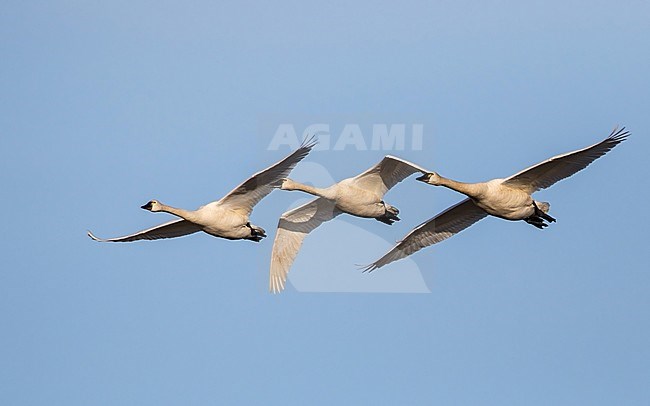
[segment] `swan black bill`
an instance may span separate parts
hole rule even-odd
[[[147,210],[151,210],[153,206],[151,201],[145,204],[146,205],[141,206],[141,208]]]
[[[424,182],[428,182],[429,178],[430,180],[431,174],[429,173],[427,173],[417,178],[416,179],[416,180]]]

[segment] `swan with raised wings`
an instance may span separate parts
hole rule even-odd
[[[541,189],[545,189],[585,168],[595,160],[604,155],[630,135],[622,128],[616,129],[603,141],[582,149],[556,156],[526,169],[506,179],[496,179],[481,183],[464,183],[445,178],[434,172],[425,174],[416,179],[434,186],[443,186],[464,194],[469,197],[449,208],[415,228],[382,257],[363,270],[371,271],[408,256],[423,248],[445,240],[489,215],[509,220],[522,220],[540,229],[547,227],[548,223],[557,221],[548,214],[550,207],[549,203],[534,200],[531,194]]]
[[[268,168],[255,174],[221,199],[207,204],[195,210],[186,210],[169,206],[153,199],[141,207],[152,212],[166,212],[181,218],[170,222],[126,236],[116,238],[102,239],[95,236],[89,231],[87,235],[95,241],[106,242],[130,242],[138,240],[153,240],[178,237],[202,231],[213,236],[233,240],[243,239],[258,242],[266,236],[265,230],[250,223],[249,218],[254,206],[274,189],[278,188],[294,167],[307,156],[316,143],[314,138],[307,140],[295,151],[280,161]]]
[[[404,179],[418,171],[425,175],[428,171],[410,162],[391,156],[386,156],[376,165],[356,177],[345,179],[327,188],[317,188],[287,179],[281,184],[281,189],[302,191],[319,197],[285,213],[280,218],[271,257],[269,290],[275,293],[283,291],[289,270],[307,234],[324,222],[328,221],[342,213],[347,213],[357,217],[372,218],[389,225],[398,220],[399,210],[384,202],[383,198],[387,191]]]

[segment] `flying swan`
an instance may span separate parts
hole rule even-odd
[[[170,222],[126,236],[108,239],[102,239],[95,236],[88,230],[88,236],[96,241],[105,242],[129,242],[139,240],[152,240],[178,237],[202,231],[213,236],[234,240],[244,239],[258,242],[266,236],[265,230],[250,223],[249,218],[254,206],[263,198],[280,185],[283,180],[300,161],[307,156],[316,143],[314,138],[307,140],[295,151],[280,161],[268,168],[255,174],[220,200],[209,203],[193,211],[176,208],[166,205],[156,200],[152,200],[140,207],[151,212],[166,212],[181,218]]]
[[[319,197],[285,213],[280,218],[271,257],[269,290],[275,294],[283,290],[289,270],[307,234],[324,222],[328,221],[344,212],[358,217],[372,218],[389,225],[398,220],[399,210],[383,201],[383,197],[388,190],[417,171],[425,175],[428,171],[410,162],[391,156],[386,156],[376,165],[356,177],[345,179],[329,187],[323,189],[301,184],[290,179],[285,179],[280,188],[284,190],[299,190]]]
[[[425,247],[435,244],[449,238],[487,216],[491,215],[508,220],[523,220],[540,229],[548,226],[548,222],[555,222],[554,218],[547,214],[550,207],[549,203],[536,201],[530,195],[536,191],[547,188],[559,181],[572,175],[585,168],[595,160],[605,154],[628,137],[629,131],[615,129],[605,140],[586,148],[556,156],[524,170],[506,179],[496,179],[480,183],[464,183],[445,178],[434,172],[425,174],[416,179],[431,185],[443,186],[464,194],[469,197],[449,208],[415,228],[382,257],[363,269],[369,272],[410,255]]]

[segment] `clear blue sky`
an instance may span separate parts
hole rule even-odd
[[[0,403],[6,405],[366,404],[531,405],[647,405],[650,400],[650,285],[648,238],[648,137],[650,102],[650,6],[644,2],[465,2],[324,2],[226,3],[149,1],[4,1],[0,7],[0,170],[3,223],[0,281]],[[289,149],[267,150],[275,127],[290,122],[301,132],[307,124],[328,123],[335,138],[344,124],[358,123],[367,140],[371,123],[423,124],[423,148],[398,151],[315,150],[294,175],[322,186],[328,178],[339,180],[364,170],[390,152],[462,181],[478,181],[507,176],[543,159],[599,141],[618,123],[633,132],[631,139],[581,173],[536,196],[551,203],[557,222],[542,232],[526,224],[487,219],[451,239],[416,254],[408,264],[417,266],[429,293],[308,293],[289,286],[282,295],[267,294],[268,264],[277,217],[303,195],[275,191],[253,212],[253,222],[266,228],[271,236],[259,244],[196,235],[174,240],[114,245],[95,243],[85,236],[87,228],[109,238],[167,221],[169,216],[138,209],[151,198],[190,209],[219,198],[247,176],[284,156]],[[402,221],[391,227],[373,221],[348,217],[322,227],[306,243],[294,274],[318,263],[320,274],[357,271],[354,265],[371,262],[412,227],[462,198],[457,194],[408,179],[386,197],[402,211]],[[399,267],[387,267],[367,276],[369,284],[383,273],[399,279]]]

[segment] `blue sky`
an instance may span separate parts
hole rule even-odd
[[[5,1],[0,8],[0,162],[3,266],[0,275],[0,403],[16,405],[305,403],[314,404],[608,404],[647,405],[650,398],[650,276],[648,269],[647,159],[650,98],[650,7],[645,2],[416,2],[298,3],[122,1]],[[347,124],[358,123],[367,141],[373,123],[423,124],[423,149],[397,151],[315,150],[295,172],[295,178],[322,186],[368,169],[386,153],[396,154],[458,180],[480,181],[509,175],[543,159],[600,141],[617,124],[632,130],[631,138],[585,171],[535,196],[551,203],[551,214],[559,220],[542,232],[526,224],[487,219],[451,239],[414,255],[411,262],[430,293],[309,293],[290,285],[282,295],[267,294],[268,264],[277,217],[304,195],[274,191],[253,213],[253,222],[266,228],[271,236],[259,244],[196,235],[175,240],[121,244],[98,244],[85,237],[87,228],[104,237],[126,234],[168,220],[167,216],[138,209],[151,198],[189,209],[221,197],[249,175],[283,157],[289,149],[267,150],[274,131],[282,122],[295,125],[299,133],[312,123],[329,123],[332,138]],[[407,180],[385,197],[401,210],[402,221],[390,227],[373,221],[348,217],[319,228],[306,242],[291,274],[358,273],[355,265],[373,261],[414,226],[461,199],[457,193]],[[400,283],[400,268],[395,265],[366,276],[369,284],[381,277]]]

